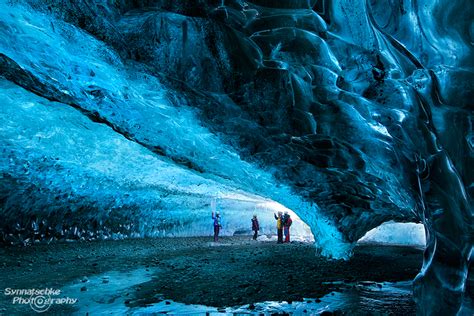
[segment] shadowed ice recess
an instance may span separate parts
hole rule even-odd
[[[337,259],[349,257],[356,242],[372,229],[388,221],[423,223],[426,233],[425,263],[413,286],[419,314],[454,314],[461,308],[472,249],[472,212],[474,139],[472,106],[473,94],[473,4],[469,1],[375,1],[369,0],[315,1],[305,0],[279,1],[259,0],[249,1],[125,0],[111,1],[0,0],[0,204],[0,239],[8,245],[71,239],[84,240],[154,236],[192,236],[209,234],[210,209],[215,206],[223,214],[224,234],[229,235],[248,229],[250,217],[256,212],[269,232],[273,224],[272,211],[289,210],[299,218],[296,234],[308,238],[308,225],[319,253]],[[410,236],[399,243],[410,243]]]

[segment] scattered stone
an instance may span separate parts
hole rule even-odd
[[[232,300],[237,303],[238,303],[242,302],[242,298],[240,297],[233,297]]]
[[[356,280],[370,279],[374,275],[368,274],[356,274],[357,278],[351,283],[350,277],[343,274],[350,273],[349,269],[335,269],[334,265],[319,257],[311,258],[311,262],[315,261],[319,264],[312,263],[318,268],[318,272],[306,270],[306,258],[296,250],[288,260],[302,273],[295,273],[293,278],[287,283],[287,277],[282,278],[273,276],[279,275],[278,265],[268,264],[267,256],[259,260],[255,260],[253,255],[245,256],[247,249],[239,246],[238,251],[228,257],[239,258],[239,267],[233,271],[227,271],[219,260],[223,252],[213,254],[205,252],[201,249],[191,250],[184,257],[180,251],[176,255],[180,260],[174,258],[171,254],[165,253],[160,265],[165,273],[157,275],[153,278],[154,285],[149,290],[152,296],[156,290],[164,294],[163,299],[167,298],[179,302],[184,298],[191,303],[203,303],[209,306],[240,306],[238,296],[246,298],[241,300],[246,303],[262,301],[271,294],[271,300],[283,300],[289,303],[302,300],[298,295],[305,297],[314,297],[310,300],[303,301],[309,303],[321,303],[321,300],[315,298],[328,294],[334,287],[338,287],[342,290],[355,286],[359,287],[363,285]],[[71,255],[74,259],[78,252],[74,254],[64,254],[62,260],[59,256],[53,257],[46,257],[52,262],[45,264],[59,268],[61,275],[71,276],[79,289],[91,280],[81,276],[87,275],[93,262],[87,260],[80,269],[70,269]],[[122,269],[134,269],[138,266],[145,267],[150,260],[146,257],[135,260],[126,259],[118,265],[118,260],[111,260],[109,255],[94,260],[101,261],[101,267],[107,267],[111,270]],[[15,277],[25,280],[33,275],[24,268],[19,269],[13,268],[17,262],[27,269],[30,258],[25,256],[9,257],[7,268],[0,272],[10,273],[10,270],[15,270]],[[318,282],[318,278],[311,278],[315,275],[320,276],[324,273],[328,273],[328,280],[341,280],[340,284],[322,284],[316,292],[313,281]],[[247,313],[256,311],[258,314],[260,304],[247,304]],[[279,256],[280,252],[272,253],[273,247],[263,245],[266,254],[273,256]],[[406,277],[403,267],[395,272],[390,271],[396,280],[399,276]],[[122,295],[123,300],[132,298],[138,293],[133,292]],[[193,292],[188,291],[187,285],[188,281],[195,282]],[[383,287],[383,283],[377,282],[372,282],[374,289]],[[122,245],[117,251],[117,258],[122,258],[120,252],[126,246]],[[109,283],[110,277],[99,279],[99,283]],[[172,264],[177,264],[179,269],[172,271],[164,266],[172,268]],[[47,260],[40,256],[36,261],[42,264]],[[235,291],[234,293],[227,291],[229,284]],[[367,248],[360,248],[365,251],[361,254],[367,257]],[[158,302],[153,299],[144,303],[151,304]],[[410,268],[409,273],[416,273],[416,268]],[[418,265],[418,263],[410,254],[410,260]],[[87,251],[86,258],[94,257]],[[148,287],[142,287],[143,292],[147,289],[147,299],[148,297]],[[395,258],[389,252],[386,258]],[[310,310],[306,314],[313,314],[318,312]],[[240,262],[246,262],[242,267],[241,272]],[[56,262],[68,263],[61,266]],[[381,268],[377,273],[386,271]],[[40,272],[44,272],[43,266],[41,266]],[[225,263],[229,258],[223,258]],[[67,274],[69,269],[73,274]],[[209,283],[213,286],[203,286]],[[217,272],[211,275],[212,270]],[[83,291],[88,291],[85,286]],[[280,290],[285,289],[285,294]],[[222,312],[227,311],[223,307]],[[332,311],[336,314],[340,311]],[[230,281],[227,286],[226,280]],[[134,304],[139,301],[132,301]],[[153,270],[150,266],[148,270]],[[242,288],[237,287],[242,284]],[[418,253],[414,254],[421,257]]]
[[[83,292],[87,291],[87,287],[86,286],[82,286],[84,287],[81,287],[80,291]]]

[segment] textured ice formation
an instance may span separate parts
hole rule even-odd
[[[104,1],[0,0],[1,191],[1,236],[4,243],[29,242],[33,239],[86,238],[207,234],[212,200],[224,214],[229,234],[242,230],[259,204],[275,201],[295,212],[311,228],[317,247],[324,255],[347,259],[355,242],[371,229],[387,221],[424,223],[427,245],[423,269],[415,281],[415,292],[420,314],[453,314],[460,310],[472,247],[473,144],[473,3],[465,1],[329,1],[289,0],[134,1],[130,0]],[[265,225],[271,225],[268,212],[262,214]]]

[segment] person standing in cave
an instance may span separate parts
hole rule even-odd
[[[252,222],[252,230],[254,231],[253,240],[257,240],[259,228],[259,223],[257,217],[257,215],[253,215]]]
[[[278,212],[278,217],[275,213],[274,216],[277,222],[277,235],[278,239],[277,243],[283,243],[283,225],[282,212]]]
[[[283,227],[283,236],[285,240],[286,238],[286,222],[288,219],[288,212],[285,211],[285,213],[283,213],[283,215],[281,219],[281,224]]]
[[[283,224],[284,230],[285,239],[284,241],[285,243],[289,243],[290,241],[290,227],[292,224],[292,220],[288,212],[285,212]]]
[[[214,242],[218,242],[219,233],[222,226],[221,225],[221,219],[220,214],[218,211],[214,216],[214,212],[212,212],[213,225],[214,229]]]

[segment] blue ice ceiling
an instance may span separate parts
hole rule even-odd
[[[0,4],[1,196],[1,237],[4,242],[17,243],[33,236],[44,239],[179,235],[204,233],[211,201],[218,198],[218,207],[227,212],[229,226],[236,229],[254,212],[256,205],[273,200],[295,211],[311,228],[321,253],[337,258],[348,258],[354,243],[371,229],[386,221],[423,222],[428,235],[425,265],[415,283],[421,313],[439,312],[422,302],[443,297],[454,302],[441,311],[454,312],[460,305],[472,245],[473,133],[472,4],[468,1],[311,1],[303,0],[281,1],[169,1],[73,1],[1,0]]]

